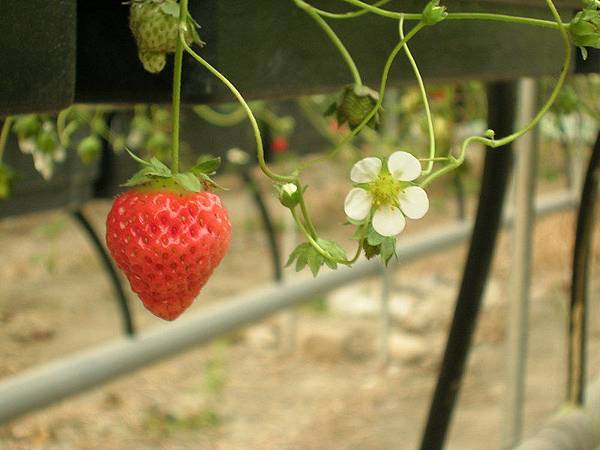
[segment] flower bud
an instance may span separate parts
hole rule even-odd
[[[300,193],[296,184],[291,183],[287,183],[279,188],[279,199],[282,204],[286,207],[291,209],[298,205],[300,201]]]
[[[431,0],[426,6],[423,11],[421,20],[423,24],[428,25],[434,25],[444,20],[447,16],[446,6],[439,6],[439,0]]]

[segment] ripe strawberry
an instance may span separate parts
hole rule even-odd
[[[163,70],[166,63],[166,55],[176,51],[179,26],[179,5],[176,0],[132,0],[130,4],[130,10],[129,25],[138,45],[138,55],[146,70],[152,73],[157,73]],[[187,21],[187,29],[185,35],[185,39],[188,45],[194,42],[202,44],[196,30],[197,26],[190,17]]]
[[[116,198],[107,218],[107,245],[118,266],[124,271],[134,292],[138,294],[147,309],[157,316],[167,320],[173,320],[189,307],[226,253],[230,241],[231,227],[227,212],[218,196],[209,192],[191,192],[166,181],[135,188],[124,193]]]
[[[271,149],[272,149],[274,153],[279,154],[283,153],[287,150],[289,146],[289,142],[287,138],[283,136],[277,136],[272,139],[271,144]]]

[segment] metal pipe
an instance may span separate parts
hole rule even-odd
[[[589,264],[593,240],[596,202],[600,175],[600,132],[599,132],[591,154],[582,192],[578,215],[573,256],[573,265],[571,291],[571,299],[569,311],[568,391],[568,401],[573,404],[579,405],[583,403],[585,392],[585,383],[587,367],[586,354],[587,346],[588,294]]]
[[[300,277],[278,285],[274,285],[244,294],[177,321],[138,335],[130,339],[121,339],[98,348],[74,354],[65,359],[6,378],[0,383],[0,424],[111,380],[119,376],[201,344],[262,319],[274,313],[366,277],[379,274],[380,262],[376,260],[362,260],[351,268],[341,267],[336,271],[325,272],[313,280]],[[472,225],[467,222],[451,225],[445,225],[440,229],[413,236],[401,242],[397,249],[399,260],[404,264],[424,256],[452,247],[465,241],[471,233]],[[537,204],[537,211],[541,216],[574,207],[575,201],[568,192],[541,199]],[[505,216],[505,224],[510,224],[513,218]]]
[[[81,210],[76,210],[71,212],[72,217],[77,221],[86,233],[88,237],[92,242],[93,246],[100,258],[105,270],[108,274],[119,306],[124,333],[128,336],[133,336],[136,332],[135,327],[123,285],[109,255],[93,227]]]
[[[512,162],[511,145],[487,150],[476,219],[470,247],[441,366],[420,448],[424,450],[441,450],[444,446],[456,402],[462,382],[463,375],[478,317],[485,287],[489,274],[497,236],[501,224],[502,210]],[[513,131],[515,106],[514,95],[515,82],[496,82],[488,84],[488,126],[500,136],[508,135]]]
[[[534,217],[534,200],[536,176],[536,159],[538,134],[534,130],[515,142],[515,190],[514,205],[515,225],[513,229],[513,247],[511,274],[509,288],[509,304],[506,345],[506,388],[503,424],[503,447],[508,449],[514,447],[521,439],[523,424],[523,408],[526,373],[527,344],[532,244]],[[519,83],[517,124],[519,128],[531,121],[537,109],[537,82],[532,79],[523,79]]]
[[[600,433],[598,429],[598,424],[600,420],[600,378],[591,385],[587,395],[585,408],[578,408],[574,407],[564,408],[548,421],[535,435],[518,446],[515,450],[596,450],[600,444]]]

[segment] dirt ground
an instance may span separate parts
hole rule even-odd
[[[199,347],[22,418],[0,428],[0,449],[138,450],[147,449],[232,450],[400,450],[417,448],[432,392],[466,248],[462,246],[401,267],[395,272],[392,305],[394,319],[390,347],[391,361],[386,368],[379,363],[378,279],[364,280],[296,309],[295,349],[289,349],[290,313],[275,317],[203,347]],[[120,321],[110,285],[84,235],[64,213],[52,212],[0,221],[0,245],[3,263],[0,268],[0,377],[6,377],[84,349],[103,344],[120,335]],[[526,434],[530,434],[561,405],[565,392],[566,312],[574,222],[573,213],[561,213],[539,220],[536,226],[525,421]],[[504,233],[499,243],[494,268],[458,408],[454,418],[448,448],[454,450],[500,449],[505,372],[504,344],[510,267],[510,234]],[[231,250],[189,313],[193,314],[210,304],[270,282],[270,265],[261,229],[248,198],[235,189],[224,194],[235,227]],[[347,237],[350,232],[337,225],[343,221],[341,203],[347,185],[320,182],[318,172],[310,191],[327,236]],[[454,212],[452,203],[432,194],[432,212],[422,221],[409,223],[404,238],[451,222]],[[596,377],[600,366],[600,338],[599,303],[594,301],[590,329],[590,376]],[[592,260],[592,300],[600,297],[600,241],[597,237]],[[163,325],[131,297],[135,319],[142,329]],[[100,230],[109,203],[96,201],[85,208]]]

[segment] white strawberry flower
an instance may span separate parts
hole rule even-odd
[[[402,232],[406,224],[406,217],[413,219],[418,219],[423,217],[429,209],[429,201],[425,190],[413,183],[420,175],[422,169],[419,160],[409,153],[398,150],[389,156],[386,167],[381,159],[374,157],[367,157],[357,162],[352,168],[350,177],[356,186],[346,196],[344,208],[346,215],[352,220],[361,222],[367,219],[372,220],[372,225],[376,232],[385,237],[395,236]]]

